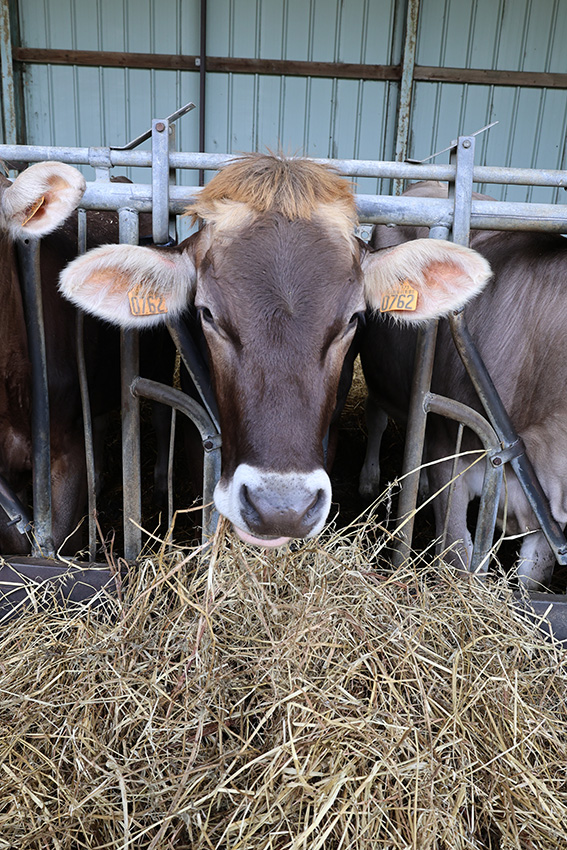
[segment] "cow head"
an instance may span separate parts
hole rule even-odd
[[[61,292],[80,307],[124,327],[147,327],[183,312],[192,301],[199,313],[210,356],[212,378],[219,409],[222,438],[222,475],[214,493],[218,511],[230,520],[242,538],[257,545],[278,545],[294,537],[312,537],[322,529],[329,511],[332,490],[324,464],[323,442],[334,410],[343,361],[353,339],[360,314],[379,305],[384,294],[392,293],[406,280],[418,291],[416,310],[406,314],[417,322],[461,306],[480,289],[490,274],[486,262],[470,250],[448,243],[423,240],[373,254],[355,238],[356,208],[350,184],[320,163],[252,154],[228,165],[207,185],[189,211],[206,225],[178,248],[163,249],[122,245],[98,248],[71,263],[61,276]]]
[[[85,179],[78,170],[71,166],[62,163],[47,161],[32,165],[17,176],[12,183],[4,178],[0,178],[0,231],[7,232],[12,239],[23,239],[29,236],[42,237],[53,231],[63,223],[77,206],[83,195],[86,187]]]

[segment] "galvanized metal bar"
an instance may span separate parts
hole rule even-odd
[[[450,478],[451,483],[448,489],[447,498],[447,505],[445,518],[442,537],[440,542],[441,548],[445,548],[446,544],[449,524],[449,520],[456,486],[458,478],[459,461],[461,456],[462,444],[462,440],[464,431],[464,427],[463,423],[459,422],[455,445],[453,461]]]
[[[130,393],[130,387],[134,379],[139,373],[139,347],[138,332],[134,330],[121,331],[120,339],[122,419],[122,452],[124,550],[126,560],[134,560],[139,556],[141,549],[141,481],[140,458],[140,416],[139,401]],[[120,209],[119,214],[119,238],[121,243],[138,244],[139,236],[139,223],[137,213],[128,209]]]
[[[418,330],[418,334],[413,374],[402,468],[403,483],[398,502],[397,514],[399,531],[398,540],[393,553],[393,564],[399,566],[410,556],[414,525],[414,519],[417,503],[420,477],[419,468],[422,462],[427,418],[425,407],[425,400],[430,392],[438,327],[438,322],[432,322]],[[436,224],[430,231],[430,238],[448,239],[449,234],[448,228],[442,224]]]
[[[40,244],[38,239],[29,238],[16,244],[25,315],[32,380],[32,395],[31,428],[33,457],[32,474],[34,521],[34,533],[32,539],[32,555],[54,557],[55,551],[52,530],[51,469],[49,400],[46,357],[45,332],[43,318],[40,265]]]
[[[468,246],[470,237],[475,141],[475,136],[458,138],[454,156],[456,164],[456,180],[454,186],[454,195],[455,207],[453,229],[453,240],[459,244]],[[490,463],[485,473],[470,567],[471,571],[478,571],[483,564],[486,571],[493,539],[500,497],[500,488],[502,480],[501,470],[499,477],[494,475],[494,469]],[[464,314],[461,310],[460,320],[452,326],[454,341],[466,328]],[[458,350],[467,347],[467,340],[462,336],[457,346]]]
[[[395,145],[395,162],[402,162],[407,159],[410,118],[411,110],[417,39],[417,31],[420,0],[407,0],[406,25],[402,61],[402,67],[397,115],[397,131]],[[393,184],[393,195],[400,195],[403,190],[403,179],[397,177]]]
[[[214,423],[200,404],[179,390],[138,376],[132,383],[130,390],[134,397],[142,396],[156,402],[169,405],[190,418],[199,431],[203,443],[204,453],[203,500],[203,542],[209,540],[213,535],[218,523],[218,513],[215,508],[213,498],[215,486],[220,477],[221,461],[221,438]]]
[[[512,230],[567,233],[567,205],[561,205],[490,201],[472,199],[471,208],[471,229],[486,230]],[[439,222],[451,227],[453,214],[450,202],[444,199],[413,198],[404,196],[397,198],[382,196],[356,195],[356,199],[359,218],[363,221],[371,223],[389,223],[401,225],[412,224],[429,227]]]
[[[394,553],[394,563],[399,565],[410,556],[420,475],[419,470],[422,460],[428,409],[424,400],[430,396],[429,392],[434,363],[437,323],[419,332],[416,354],[402,472],[403,484],[398,506],[399,542]],[[452,241],[467,246],[469,239],[475,142],[474,137],[460,137],[451,156],[455,163],[456,181],[449,188],[449,202],[454,204]],[[481,554],[473,553],[475,568],[480,564],[487,562],[487,536],[492,541],[494,526],[487,529],[487,523],[495,521],[499,492],[494,487],[494,475],[487,469],[483,491],[478,537]],[[429,236],[446,236],[438,224],[433,232]]]
[[[98,156],[108,160],[110,166],[133,167],[152,167],[152,151],[120,151],[109,148],[101,148],[0,144],[0,159],[26,163],[53,159],[75,165],[90,165],[95,149]],[[455,166],[426,163],[418,164],[372,160],[356,160],[317,158],[318,162],[328,164],[341,174],[349,176],[397,179],[455,181]],[[567,170],[517,168],[497,166],[475,166],[473,176],[475,183],[541,186],[567,188]],[[216,154],[193,152],[173,152],[170,158],[170,166],[175,169],[214,170],[237,158],[238,154]]]
[[[23,535],[28,533],[32,528],[32,522],[27,510],[4,477],[0,475],[0,506],[8,516],[10,521],[7,525],[14,526]]]
[[[12,48],[10,18],[10,5],[9,0],[0,0],[0,62],[4,139],[7,144],[17,144],[17,123]]]
[[[567,231],[567,205],[525,204],[472,200],[471,225],[472,229],[507,230],[518,230],[562,233]],[[411,224],[429,227],[440,225],[451,227],[453,218],[453,207],[447,199],[357,195],[356,199],[359,217],[362,221],[373,223]],[[140,212],[152,212],[151,188],[149,184],[104,183],[89,183],[81,203],[85,209],[115,210],[124,207]],[[170,212],[174,214],[183,214],[187,205],[198,195],[199,187],[169,186]]]
[[[469,570],[476,574],[482,574],[486,572],[493,543],[494,529],[497,517],[498,503],[503,476],[503,464],[498,462],[501,450],[501,445],[497,434],[488,421],[475,410],[459,402],[429,392],[424,399],[424,408],[427,413],[436,413],[463,424],[475,432],[481,441],[486,452],[485,470],[479,510],[479,519],[477,523],[471,560]]]
[[[169,159],[170,151],[170,126],[167,119],[152,120],[152,233],[154,243],[158,245],[166,244],[170,241],[169,228],[169,207],[170,171]]]
[[[418,332],[406,433],[402,469],[403,485],[399,496],[397,513],[398,537],[393,555],[394,566],[399,566],[410,557],[416,507],[419,487],[420,469],[422,462],[426,423],[425,400],[430,391],[438,326],[438,322],[432,322]]]
[[[207,80],[207,0],[200,0],[200,53],[198,61],[199,73],[199,124],[198,128],[199,140],[199,151],[204,153],[205,149],[206,125],[206,102]],[[199,170],[199,185],[204,186],[204,170]]]
[[[459,137],[453,156],[456,167],[455,181],[452,185],[454,207],[452,231],[452,241],[463,246],[468,246],[469,242],[471,223],[475,137]]]
[[[174,462],[174,454],[176,430],[176,408],[171,410],[170,438],[168,452],[167,483],[168,501],[167,506],[168,528],[171,528],[174,510],[173,505],[173,484]]]
[[[91,411],[86,366],[84,352],[84,314],[77,309],[76,316],[76,352],[83,420],[83,431],[85,454],[85,461],[87,484],[88,548],[91,560],[95,560],[96,556],[96,481]]]
[[[87,484],[88,536],[88,547],[90,559],[94,561],[96,557],[96,477],[91,410],[84,345],[84,315],[81,311],[77,311],[76,315],[77,337],[76,350],[82,410]],[[87,245],[87,218],[85,209],[78,209],[78,254],[85,254]]]
[[[118,151],[126,151],[131,150],[137,147],[145,141],[151,138],[152,134],[152,128],[138,136],[124,146],[112,146],[109,150]],[[190,111],[195,108],[195,103],[189,102],[164,119],[171,125],[181,117]]]

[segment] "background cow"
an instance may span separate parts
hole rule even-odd
[[[0,176],[0,285],[2,293],[2,310],[0,314],[0,472],[24,505],[29,504],[32,460],[31,429],[31,368],[14,241],[32,236],[41,238],[40,260],[50,409],[53,542],[59,548],[80,522],[86,510],[86,476],[81,402],[76,361],[76,310],[58,293],[57,282],[61,271],[77,254],[77,222],[74,210],[82,197],[86,184],[80,172],[70,166],[53,162],[37,163],[23,172],[12,182]],[[120,406],[119,349],[116,330],[90,317],[85,317],[84,335],[91,404],[94,418]],[[118,241],[118,221],[115,213],[91,211],[87,217],[87,248]],[[173,371],[171,340],[149,334],[154,349],[151,358],[145,357],[146,345],[141,348],[147,376],[163,380]],[[0,553],[5,554],[23,554],[29,551],[29,541],[9,524],[6,515],[0,509]],[[82,538],[76,535],[67,542],[66,550],[74,553]],[[147,215],[141,222],[142,229],[151,231],[151,221]]]
[[[565,277],[567,270],[567,242],[561,235],[486,231],[472,233],[470,246],[487,257],[494,274],[493,281],[465,308],[468,327],[515,427],[522,439],[551,505],[553,516],[563,526],[567,520],[567,405],[564,394],[567,335]],[[379,443],[389,415],[402,422],[407,414],[415,348],[415,331],[379,316],[370,317],[362,343],[362,362],[370,393],[369,405],[370,439],[361,478],[361,492],[367,496],[379,494]],[[507,510],[506,532],[513,534],[534,530],[522,542],[518,570],[527,586],[549,583],[555,559],[536,521],[516,477],[511,470],[507,474],[500,507],[501,519]],[[448,521],[447,543],[452,544],[456,563],[469,564],[473,544],[467,524],[468,503],[480,493],[483,477],[483,464],[471,465],[471,456],[461,458]],[[484,411],[454,346],[447,322],[440,322],[432,387],[433,391]],[[456,425],[440,417],[429,416],[426,440],[426,461],[437,461],[454,453]],[[424,228],[376,226],[371,244],[379,250],[426,235]],[[427,468],[431,493],[441,490],[452,478],[452,461],[438,462]],[[414,184],[405,194],[416,196],[447,197],[447,188],[436,182]],[[442,534],[447,504],[447,488],[434,501],[437,536]],[[477,450],[481,444],[466,428],[462,451]],[[474,198],[488,198],[474,193]]]
[[[215,491],[215,506],[231,522],[242,539],[255,545],[277,546],[294,537],[312,537],[322,529],[329,511],[332,488],[325,468],[323,443],[334,411],[342,368],[361,313],[379,304],[383,294],[398,290],[401,281],[410,280],[420,295],[411,319],[417,322],[463,304],[483,286],[489,275],[488,264],[471,250],[425,239],[380,255],[368,252],[355,237],[356,210],[351,185],[320,163],[255,154],[231,162],[207,185],[189,211],[207,224],[177,248],[162,249],[122,245],[99,248],[72,262],[61,277],[61,291],[81,308],[125,327],[152,326],[181,313],[193,302],[198,312],[208,349],[222,432],[222,475]]]
[[[31,407],[31,370],[28,354],[27,337],[13,240],[50,235],[73,212],[85,190],[85,179],[76,169],[59,163],[47,162],[34,165],[20,174],[13,183],[2,176],[0,182],[0,283],[2,294],[2,309],[0,313],[0,472],[23,502],[28,502],[26,489],[30,479],[31,459],[30,411]],[[77,519],[77,505],[83,503],[77,471],[84,468],[81,445],[75,437],[80,408],[77,401],[75,363],[75,317],[73,309],[58,295],[55,283],[59,270],[77,251],[71,252],[63,235],[47,237],[41,256],[49,381],[52,422],[52,466],[54,537],[57,546],[71,532]],[[28,542],[12,527],[7,527],[7,516],[0,510],[0,548],[3,553],[21,553],[28,550]]]

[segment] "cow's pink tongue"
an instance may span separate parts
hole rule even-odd
[[[271,538],[258,538],[241,529],[234,525],[233,527],[238,537],[244,542],[255,546],[259,546],[269,548],[275,548],[284,545],[289,542],[291,538],[287,537]]]

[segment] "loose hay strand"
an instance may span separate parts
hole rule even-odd
[[[122,584],[120,600],[106,599],[106,608],[54,608],[49,614],[31,611],[0,628],[0,704],[3,720],[0,740],[0,848],[76,850],[143,848],[207,850],[476,850],[550,850],[567,845],[566,649],[544,637],[508,603],[509,590],[499,577],[483,584],[456,578],[440,560],[417,558],[394,570],[383,558],[384,539],[378,537],[372,510],[349,527],[285,551],[252,550],[222,529],[208,550],[148,553]]]

